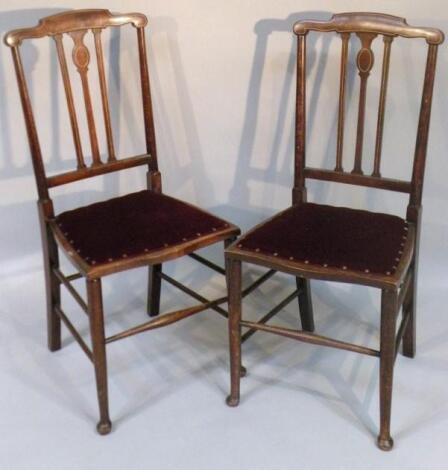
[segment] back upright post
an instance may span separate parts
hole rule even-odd
[[[405,301],[403,305],[403,314],[409,313],[409,320],[403,338],[403,354],[408,357],[414,357],[416,353],[416,311],[417,295],[418,261],[421,226],[421,216],[422,210],[421,206],[424,174],[426,157],[434,82],[438,45],[434,44],[429,44],[427,58],[418,127],[414,159],[410,198],[407,210],[407,220],[415,224],[416,235],[415,236],[414,251],[411,268],[412,270],[412,283],[408,290]]]
[[[296,113],[295,152],[294,185],[292,198],[294,206],[306,200],[306,191],[304,177],[306,142],[306,34],[298,34],[297,67],[296,109]]]
[[[158,168],[156,142],[153,115],[148,67],[145,34],[144,27],[138,27],[137,30],[139,56],[140,72],[142,95],[144,123],[147,153],[151,155],[151,160],[148,171],[148,184],[151,189],[158,191],[160,191],[160,175],[158,172]]]

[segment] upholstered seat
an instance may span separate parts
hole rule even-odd
[[[306,203],[289,208],[257,227],[239,240],[238,247],[240,249],[323,267],[338,268],[375,274],[388,275],[394,274],[400,261],[408,231],[407,222],[399,217],[386,214],[311,203]]]
[[[165,249],[210,235],[219,235],[234,228],[231,224],[191,205],[166,195],[148,190],[144,190],[61,213],[56,218],[56,222],[60,230],[73,249],[90,265],[100,264]]]

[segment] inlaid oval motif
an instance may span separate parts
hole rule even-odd
[[[371,69],[373,67],[374,61],[374,57],[373,53],[371,49],[363,48],[359,51],[359,52],[357,56],[357,64],[358,68],[361,73],[368,73]]]
[[[87,68],[88,64],[89,64],[90,56],[89,52],[87,48],[84,44],[79,44],[74,47],[73,52],[73,60],[76,67],[80,69],[84,69]]]

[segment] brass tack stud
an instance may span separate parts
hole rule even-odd
[[[237,246],[238,248],[242,248],[242,244],[238,244]]]
[[[290,256],[292,257],[289,257],[289,260],[294,260],[294,257]]]
[[[405,226],[404,229],[406,231],[408,231],[408,226]]]
[[[399,262],[400,260],[401,259],[397,257],[396,259],[395,257],[395,261]]]
[[[149,251],[148,248],[145,248],[144,251],[145,252],[147,253]]]
[[[405,236],[404,234],[402,237],[403,240],[406,240],[407,238],[406,234]]]
[[[113,260],[113,258],[108,258],[108,262],[112,262]]]
[[[274,255],[273,256],[277,257],[278,255],[278,253],[276,252],[272,254]]]
[[[393,266],[392,269],[395,270],[397,269],[397,266]]]
[[[75,242],[72,240],[70,240],[69,243],[72,244]]]
[[[366,273],[370,273],[370,270],[369,269],[365,269],[364,272]]]
[[[328,265],[329,264],[325,263],[324,262],[323,267],[328,267]]]
[[[214,226],[212,229],[213,232],[216,232],[217,230]]]
[[[92,265],[95,265],[96,263],[95,259],[94,261],[93,259],[91,262]]]
[[[256,247],[255,252],[260,252],[260,250],[261,249],[257,248]]]
[[[387,270],[386,275],[390,275],[391,273],[392,272],[388,271]]]
[[[185,241],[183,242],[187,241],[187,238],[182,238],[182,241]]]
[[[76,249],[76,252],[79,253],[82,251],[80,249]]]
[[[225,222],[224,227],[228,227],[230,225],[226,223]]]
[[[400,255],[404,252],[400,250],[400,251],[397,252],[399,253]]]
[[[64,232],[64,234],[63,232],[64,236],[68,236],[68,232]]]
[[[164,247],[168,247],[169,246],[168,243],[164,243]]]
[[[201,236],[201,233],[199,232],[196,233],[197,236]]]
[[[401,243],[400,246],[404,247],[405,244],[403,243]]]
[[[344,270],[347,270],[347,266],[342,266],[343,271]]]
[[[309,260],[305,260],[304,262],[305,264],[309,264]]]
[[[88,260],[91,258],[87,256],[86,255],[85,259]],[[71,253],[71,252],[70,251],[70,253]]]
[[[123,258],[127,258],[127,254],[125,253],[123,254],[122,255]]]

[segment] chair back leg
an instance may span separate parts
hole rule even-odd
[[[92,341],[93,359],[95,371],[100,417],[97,428],[98,433],[102,435],[108,434],[111,430],[112,425],[109,416],[107,374],[107,368],[105,344],[104,320],[102,300],[101,279],[87,279],[87,289],[88,305],[90,320],[90,328]]]
[[[162,263],[155,265],[149,266],[148,271],[148,287],[147,308],[147,312],[150,317],[158,316],[160,311],[161,280]]]
[[[315,330],[313,310],[311,294],[310,280],[304,278],[296,277],[296,284],[299,291],[298,299],[299,305],[299,309],[301,320],[302,329],[309,332],[313,332]]]
[[[415,267],[415,263],[412,269],[412,278],[411,283],[409,286],[407,294],[403,304],[403,317],[409,312],[409,318],[403,337],[403,345],[402,347],[403,355],[410,358],[414,358],[416,353],[416,305],[417,283],[417,277]]]
[[[396,290],[389,290],[383,289],[381,299],[381,317],[380,350],[380,431],[377,442],[381,450],[391,450],[393,446],[393,440],[390,434],[391,404],[392,398],[393,376],[393,371],[395,359],[395,341],[396,337],[395,333],[397,316],[398,300],[398,295]]]

